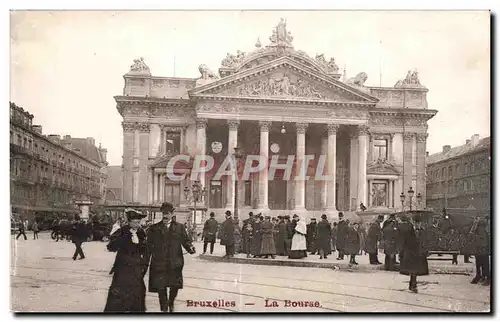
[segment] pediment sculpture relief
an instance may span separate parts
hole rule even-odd
[[[383,174],[398,175],[400,174],[396,166],[390,163],[385,159],[380,158],[368,165],[367,169],[367,173],[378,174]]]

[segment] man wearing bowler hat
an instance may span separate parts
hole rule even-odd
[[[175,209],[171,203],[166,202],[161,205],[161,211],[163,215],[163,220],[149,227],[147,238],[147,254],[146,258],[149,263],[150,260],[149,271],[149,292],[158,293],[161,312],[174,312],[174,302],[179,290],[183,288],[183,277],[182,272],[184,264],[182,247],[190,254],[195,254],[195,249],[188,234],[184,225],[176,222],[176,218],[174,214]],[[167,291],[170,287],[170,292]]]

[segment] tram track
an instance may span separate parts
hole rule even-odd
[[[237,280],[238,284],[252,285],[260,287],[271,287],[281,289],[287,289],[297,291],[317,293],[321,294],[354,298],[355,299],[361,299],[408,306],[447,312],[457,312],[457,310],[442,308],[419,304],[411,303],[395,300],[384,299],[373,297],[358,295],[347,294],[339,292],[320,290],[289,286],[285,286],[241,281]],[[281,302],[285,300],[261,296],[230,291],[223,289],[201,287],[184,283],[185,286],[202,290],[215,291],[224,293],[240,295],[263,299],[275,300]],[[213,282],[234,283],[235,280],[218,279],[212,278],[207,278],[196,276],[184,275],[186,278],[191,279]],[[58,271],[69,272],[80,276],[80,274],[71,269],[57,268],[43,268],[28,266],[18,266],[18,268],[34,269],[39,270]],[[459,299],[446,296],[429,295],[441,299],[449,299],[472,302],[483,304],[488,304],[488,302],[483,301]],[[86,275],[102,277],[107,277],[107,271],[103,270],[93,270],[97,272],[102,272],[102,274],[98,274],[87,272],[81,275]],[[322,303],[329,304],[338,305],[338,302],[322,300]],[[400,290],[381,288],[377,288],[385,291],[400,292],[402,291]],[[342,312],[344,311],[331,308],[323,307],[325,309],[337,312]],[[345,284],[354,287],[364,287],[359,285]],[[50,280],[49,282],[62,283],[56,280]],[[189,271],[200,272],[207,272],[190,269]],[[253,274],[246,274],[248,275],[257,276]],[[430,294],[421,294],[425,296]],[[319,281],[312,281],[317,283]]]

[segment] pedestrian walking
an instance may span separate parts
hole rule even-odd
[[[382,230],[383,237],[384,243],[385,265],[385,270],[390,271],[395,271],[396,259],[396,255],[398,252],[397,245],[398,231],[396,219],[394,214],[391,214],[389,218],[384,222]]]
[[[306,237],[307,229],[305,221],[296,214],[293,215],[293,221],[296,222],[291,224],[294,226],[294,233],[292,239],[291,251],[289,257],[291,259],[301,259],[307,257],[307,248]]]
[[[346,245],[345,250],[346,254],[350,255],[350,259],[349,264],[355,265],[359,265],[356,261],[356,256],[359,252],[361,247],[360,246],[360,238],[358,230],[359,228],[359,223],[355,222],[355,223],[350,224],[347,229],[346,236]]]
[[[84,221],[77,214],[75,217],[75,222],[72,227],[72,234],[71,239],[75,246],[75,251],[73,256],[73,260],[76,260],[78,256],[80,256],[80,260],[84,259],[85,255],[82,248],[82,244],[86,241],[89,235]]]
[[[19,224],[18,233],[16,237],[16,241],[21,235],[24,237],[24,240],[27,240],[26,231],[27,227],[26,227],[24,222],[22,220]]]
[[[251,250],[251,254],[254,258],[258,257],[259,258],[261,257],[262,241],[262,222],[263,218],[261,214],[258,214],[255,219],[254,225],[253,226],[252,237]]]
[[[174,302],[179,290],[183,288],[183,273],[184,261],[182,247],[190,254],[195,254],[196,250],[192,243],[191,238],[184,226],[176,221],[175,210],[172,204],[168,202],[164,202],[160,208],[163,216],[162,221],[152,225],[149,229],[147,235],[147,249],[146,260],[149,264],[149,292],[158,293],[161,312],[174,312]]]
[[[403,250],[403,236],[405,236],[408,232],[412,224],[409,220],[408,215],[404,214],[399,217],[399,223],[397,224],[398,232],[397,234],[396,241],[398,253],[400,264],[402,260],[402,259],[404,255]],[[428,238],[428,231],[426,231],[426,238]],[[429,245],[428,240],[427,240],[425,245]]]
[[[316,239],[317,235],[318,225],[316,221],[316,218],[310,218],[311,222],[307,225],[307,235],[306,239],[307,245],[307,251],[311,253],[309,254],[312,255],[316,254],[317,251],[318,253],[318,248],[316,244]]]
[[[329,222],[328,222],[326,214],[321,214],[321,220],[317,226],[317,233],[314,234],[316,238],[315,244],[316,244],[319,251],[320,259],[327,259],[327,257],[331,252],[331,227]]]
[[[205,222],[203,230],[203,254],[205,254],[206,253],[208,244],[210,244],[210,254],[213,254],[215,241],[216,241],[216,236],[218,227],[218,223],[215,219],[215,213],[211,212],[209,216],[211,217]]]
[[[276,250],[273,233],[273,225],[271,222],[271,218],[270,216],[266,216],[264,221],[262,224],[262,239],[260,255],[266,258],[270,256],[274,259],[275,258]]]
[[[417,276],[423,276],[429,274],[427,258],[428,256],[428,246],[426,232],[422,224],[422,217],[418,214],[413,217],[414,225],[409,225],[407,230],[402,231],[402,239],[401,237],[403,253],[400,268],[400,274],[410,276],[409,286],[409,290],[417,294]]]
[[[380,225],[383,221],[384,217],[383,215],[378,215],[376,219],[370,224],[367,234],[365,245],[365,250],[369,255],[369,263],[372,265],[378,265],[382,264],[378,258],[378,244],[382,237],[382,233]]]
[[[147,251],[146,232],[140,227],[141,219],[147,217],[138,211],[129,208],[126,212],[129,224],[119,228],[110,236],[110,240],[107,246],[108,251],[117,252],[110,274],[114,274],[109,290],[106,304],[104,312],[146,312],[145,300],[146,294],[146,289],[144,281],[144,276],[147,271]]]
[[[447,234],[446,241],[447,239],[447,249],[450,251],[455,252],[457,253],[453,253],[452,264],[458,265],[458,252],[460,248],[460,242],[459,238],[460,238],[459,232],[455,227],[451,227]]]
[[[474,284],[481,282],[482,285],[488,286],[491,284],[490,267],[490,261],[489,257],[490,253],[490,240],[487,227],[488,223],[486,219],[481,219],[476,217],[475,223],[472,227],[470,233],[473,237],[473,254],[475,259],[476,269],[476,274],[471,283]]]
[[[229,257],[233,257],[235,253],[234,223],[231,212],[229,210],[225,212],[226,219],[223,223],[221,229],[221,240],[220,244],[225,246],[226,251],[224,257],[228,258]]]
[[[32,224],[33,236],[33,240],[38,239],[38,235],[39,229],[37,221],[34,221],[33,226]]]
[[[346,234],[348,229],[348,225],[344,218],[343,212],[339,212],[338,217],[339,223],[338,221],[337,230],[337,237],[336,244],[338,252],[339,252],[337,260],[342,260],[344,259],[346,243]]]

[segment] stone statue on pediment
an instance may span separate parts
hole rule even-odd
[[[328,63],[329,71],[336,72],[339,70],[338,66],[336,65],[335,60],[333,57],[331,57],[329,62]]]
[[[409,70],[405,78],[397,81],[397,82],[394,86],[394,88],[406,88],[404,87],[413,88],[420,88],[424,87],[420,82],[419,77],[417,69],[413,71]]]
[[[201,77],[200,78],[204,80],[212,80],[219,79],[219,76],[211,70],[210,69],[207,65],[203,64],[202,63],[199,67],[199,72],[201,73]]]
[[[149,67],[145,64],[143,56],[138,59],[135,59],[133,60],[134,64],[130,66],[130,72],[151,73]]]
[[[283,18],[281,18],[279,23],[278,24],[272,32],[272,34],[269,38],[270,42],[271,40],[271,45],[277,46],[290,47],[293,40],[293,37],[290,31],[287,31],[286,24],[286,20]]]
[[[366,73],[364,72],[360,72],[362,73],[358,73],[355,77],[350,78],[347,80],[347,84],[352,85],[363,87],[368,77]]]
[[[236,56],[229,53],[227,53],[227,56],[222,60],[221,65],[224,67],[230,67],[235,64],[236,60]]]

